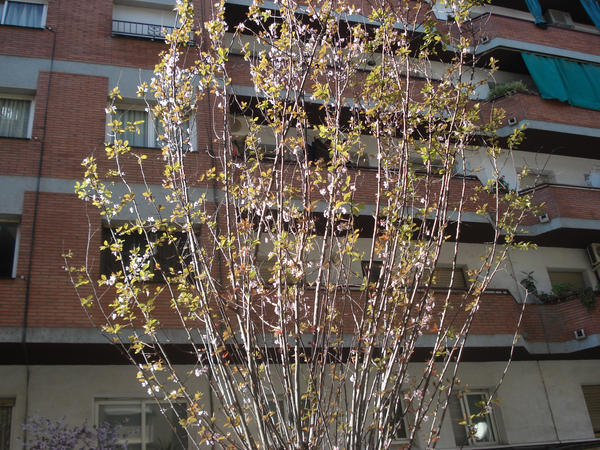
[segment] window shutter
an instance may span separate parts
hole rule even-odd
[[[440,288],[446,288],[450,287],[451,278],[453,273],[452,268],[446,267],[437,267],[435,270],[435,278],[436,280],[434,286]],[[452,289],[467,289],[467,285],[462,268],[456,268],[454,271],[454,278],[452,281]]]
[[[556,271],[548,271],[548,272],[552,286],[557,285],[571,285],[575,289],[583,289],[585,285],[582,272]]]

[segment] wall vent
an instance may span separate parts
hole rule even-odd
[[[584,329],[582,328],[581,328],[574,331],[574,335],[576,340],[581,340],[586,338],[586,334]]]
[[[517,119],[516,117],[512,117],[510,118],[509,118],[507,122],[508,122],[508,125],[513,126],[517,124]]]
[[[540,223],[547,223],[551,220],[550,219],[547,213],[546,213],[539,216],[538,215],[538,219]]]

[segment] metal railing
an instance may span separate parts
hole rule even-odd
[[[154,24],[142,23],[118,20],[112,20],[112,31],[113,35],[119,35],[137,37],[149,39],[157,39],[164,40],[166,33],[171,33],[174,29],[174,27]]]

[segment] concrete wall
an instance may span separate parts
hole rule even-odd
[[[600,384],[600,361],[581,361],[518,361],[511,364],[506,377],[497,394],[497,406],[494,411],[501,443],[512,444],[593,438],[592,427],[580,386],[588,384]],[[136,370],[133,366],[32,366],[28,368],[29,376],[28,415],[37,415],[54,420],[65,417],[68,424],[95,423],[95,400],[100,399],[143,399],[148,397],[144,389],[135,378]],[[16,404],[13,412],[12,449],[19,449],[20,426],[25,416],[27,369],[23,366],[0,366],[0,397],[16,398]],[[459,373],[460,389],[493,391],[505,367],[504,362],[487,362],[483,363],[462,363]],[[450,418],[448,414],[438,448],[443,449],[455,448]],[[410,368],[413,374],[418,377],[420,365],[415,364]],[[201,390],[206,391],[206,385],[198,385]],[[422,434],[418,445],[423,448]]]

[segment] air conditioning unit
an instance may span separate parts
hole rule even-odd
[[[571,16],[569,12],[552,9],[548,9],[545,14],[546,21],[550,24],[561,27],[568,28],[574,28],[574,24]]]
[[[594,269],[600,268],[600,243],[592,243],[587,247],[587,251],[590,261],[591,264]]]

